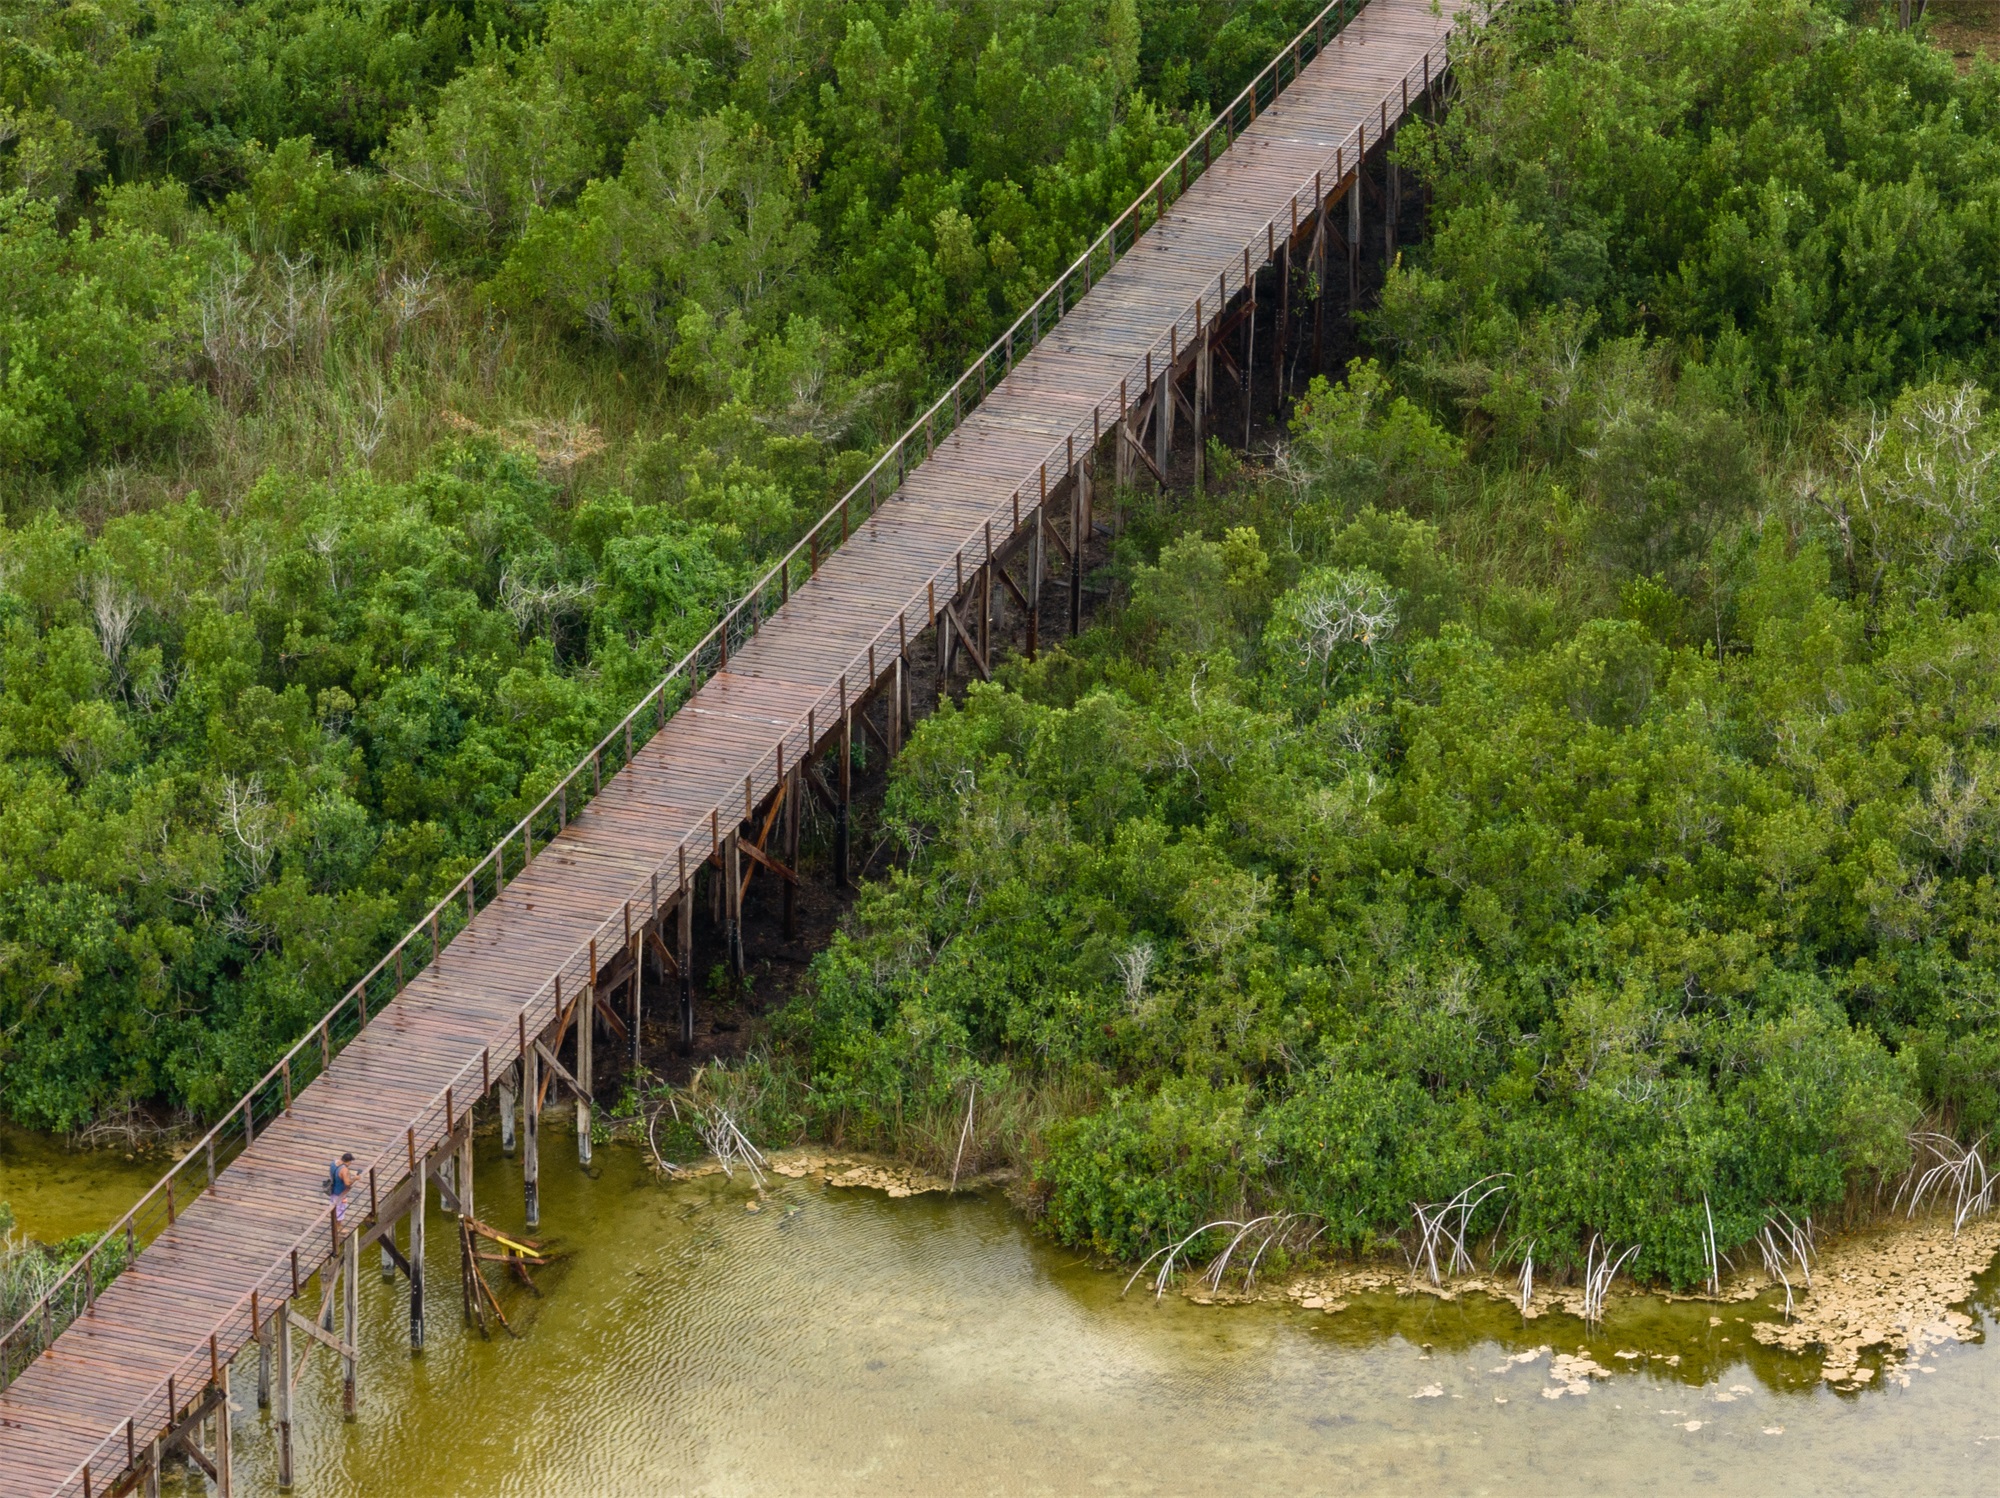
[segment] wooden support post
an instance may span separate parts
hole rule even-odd
[[[516,1100],[518,1069],[519,1062],[504,1068],[498,1085],[502,1154],[512,1157],[516,1150]]]
[[[838,762],[835,855],[835,874],[837,886],[844,889],[851,886],[851,800],[852,778],[852,709],[850,705],[842,711],[837,748]]]
[[[1077,468],[1077,480],[1080,490],[1080,501],[1081,537],[1076,554],[1078,573],[1080,585],[1083,559],[1094,531],[1094,477],[1089,464],[1085,463]]]
[[[1384,237],[1385,267],[1393,264],[1397,253],[1398,223],[1400,215],[1401,175],[1399,167],[1388,158],[1388,148],[1393,148],[1394,138],[1393,134],[1386,139],[1384,157],[1385,184]]]
[[[1080,468],[1070,472],[1069,631],[1072,638],[1080,634],[1081,622],[1083,563],[1085,546],[1087,542],[1087,484],[1086,471]]]
[[[1312,272],[1314,280],[1312,374],[1317,375],[1324,371],[1323,351],[1325,294],[1326,289],[1328,206],[1322,199],[1318,206],[1318,221],[1313,248]]]
[[[355,1418],[357,1410],[357,1354],[359,1335],[359,1306],[358,1293],[361,1235],[358,1229],[349,1229],[343,1243],[339,1274],[341,1279],[342,1337],[348,1350],[342,1358],[342,1407],[344,1416],[350,1420]]]
[[[1244,410],[1244,450],[1248,452],[1251,442],[1251,427],[1254,408],[1253,395],[1255,359],[1255,332],[1257,309],[1257,273],[1253,271],[1246,276],[1246,292],[1249,304],[1248,312],[1244,319],[1245,333],[1244,359],[1241,368],[1241,380]]]
[[[522,1058],[523,1088],[522,1169],[526,1226],[531,1229],[539,1225],[539,1172],[540,1064],[538,1053],[529,1045],[524,1047]]]
[[[290,1491],[294,1484],[293,1454],[292,1363],[292,1335],[289,1299],[282,1299],[276,1315],[276,1379],[274,1393],[278,1451],[278,1484],[280,1491]]]
[[[256,1338],[258,1346],[258,1370],[256,1400],[259,1409],[269,1409],[272,1403],[272,1385],[273,1335],[270,1319],[266,1318],[256,1329]]]
[[[1153,400],[1153,441],[1155,465],[1163,475],[1170,470],[1174,406],[1172,395],[1172,370],[1167,366],[1156,376]]]
[[[724,903],[724,932],[726,952],[731,971],[739,980],[744,974],[741,898],[742,892],[742,862],[740,833],[731,833],[723,840],[721,877]]]
[[[905,730],[905,681],[903,657],[899,654],[891,664],[888,721],[888,746],[892,756],[900,754]],[[796,818],[795,816],[789,865],[796,870],[797,859],[796,836]],[[791,801],[796,810],[798,787],[796,774]]]
[[[1045,509],[1038,506],[1033,513],[1028,595],[1027,656],[1031,662],[1037,659],[1042,586],[1047,569],[1044,528],[1045,524]],[[1125,452],[1124,424],[1121,417],[1114,440],[1115,450],[1122,456]]]
[[[1212,374],[1212,354],[1208,329],[1203,329],[1200,335],[1194,366],[1195,388],[1193,431],[1194,447],[1194,473],[1197,492],[1201,492],[1205,483],[1205,449],[1208,408],[1211,398]]]
[[[783,792],[784,799],[781,844],[785,866],[797,873],[801,826],[800,799],[802,788],[800,773],[795,765],[788,773]],[[791,880],[783,880],[783,930],[788,939],[796,935],[797,884]],[[893,665],[895,692],[890,704],[890,746],[893,753],[899,748],[901,661],[899,657]]]
[[[693,961],[693,925],[694,891],[686,877],[683,858],[683,885],[678,904],[676,958],[679,970],[680,1010],[680,1046],[684,1054],[692,1051],[695,1038],[694,978]]]
[[[142,1489],[145,1498],[161,1498],[161,1474],[162,1442],[157,1438],[148,1445],[145,1460]]]
[[[459,1216],[476,1217],[473,1174],[475,1159],[472,1127],[468,1119],[458,1150],[458,1160],[454,1188],[459,1199],[460,1209]]]
[[[1347,238],[1348,260],[1348,310],[1350,317],[1359,310],[1361,237],[1362,233],[1362,173],[1365,162],[1363,158],[1357,161],[1354,177],[1348,191],[1348,227]]]
[[[1275,262],[1279,280],[1279,291],[1274,328],[1273,349],[1273,405],[1274,421],[1281,421],[1286,388],[1284,364],[1289,332],[1289,298],[1291,259],[1291,243],[1288,238],[1280,247]]]
[[[227,1362],[219,1368],[217,1390],[218,1400],[215,1413],[213,1457],[216,1474],[216,1498],[233,1498],[233,1419],[231,1367]]]
[[[634,964],[631,981],[630,1028],[630,1072],[636,1076],[642,1065],[643,990],[645,963],[643,933],[635,936],[629,947]]]
[[[992,661],[992,626],[994,609],[993,586],[993,569],[996,564],[989,555],[987,562],[981,567],[980,580],[979,657],[990,665]]]
[[[425,1226],[428,1192],[427,1167],[420,1156],[412,1177],[415,1195],[409,1210],[408,1224],[409,1327],[412,1354],[421,1352],[425,1344]]]
[[[580,1000],[576,1026],[576,1079],[580,1088],[576,1103],[577,1152],[580,1166],[587,1167],[592,1163],[592,1102],[594,1095],[594,1038],[597,1014],[596,986],[594,982],[586,987]],[[729,892],[733,898],[739,887],[732,878]],[[734,848],[736,840],[732,837],[729,847]]]
[[[474,1321],[477,1291],[471,1280],[479,1273],[477,1262],[468,1252],[466,1221],[476,1218],[474,1195],[474,1150],[472,1129],[469,1120],[458,1146],[453,1189],[458,1199],[458,1238],[460,1250],[461,1298],[465,1321],[469,1327]]]

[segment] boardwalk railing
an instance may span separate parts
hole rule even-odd
[[[439,959],[450,939],[533,858],[538,835],[547,841],[788,598],[795,577],[806,576],[875,509],[986,393],[991,376],[1053,329],[1072,297],[1094,284],[1210,163],[1217,133],[1229,144],[1362,8],[1358,0],[1337,0],[1316,17],[896,442],[591,751],[469,872],[0,1340],[0,1376],[10,1378],[100,1293],[108,1273],[164,1227],[247,1144],[415,974]],[[968,532],[951,568],[940,568],[852,658],[847,671],[783,731],[745,777],[741,803],[733,795],[709,808],[707,828],[684,839],[517,1012],[366,1167],[371,1206],[395,1190],[456,1127],[502,1069],[596,977],[597,953],[619,951],[630,937],[633,910],[656,911],[720,845],[722,837],[800,763],[913,636],[935,625],[940,584],[947,600],[957,595],[968,556],[978,566],[993,556],[996,524],[1003,542],[1050,492],[1225,310],[1275,252],[1281,230],[1288,241],[1446,68],[1446,42],[1439,41],[1382,98],[1379,129],[1357,128],[1293,192],[1286,207],[1243,241],[1239,272],[1188,303],[1074,428],[1027,468],[1008,499]],[[72,1474],[59,1492],[89,1495],[94,1478],[125,1470],[132,1449],[165,1425],[255,1333],[256,1327],[336,1250],[343,1230],[330,1213],[282,1252],[209,1332]]]

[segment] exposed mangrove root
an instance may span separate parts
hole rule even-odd
[[[695,1071],[679,1100],[688,1103],[694,1129],[727,1177],[733,1180],[736,1167],[746,1169],[756,1190],[763,1191],[769,1161],[737,1123],[738,1111],[752,1112],[759,1096],[731,1098],[728,1094],[740,1090],[740,1077],[717,1066],[702,1066]],[[670,1093],[667,1103],[678,1119],[684,1116]],[[664,1169],[675,1169],[659,1159],[656,1147],[653,1155]]]
[[[1486,1176],[1462,1189],[1447,1202],[1436,1204],[1412,1204],[1419,1236],[1417,1248],[1409,1257],[1413,1278],[1420,1262],[1426,1267],[1431,1285],[1440,1286],[1445,1275],[1455,1275],[1471,1270],[1475,1263],[1466,1242],[1473,1214],[1485,1200],[1504,1189],[1509,1172]],[[1450,1251],[1446,1267],[1441,1272],[1438,1261],[1439,1250],[1448,1244]]]
[[[1812,1222],[1809,1216],[1802,1225],[1781,1209],[1775,1209],[1755,1239],[1767,1278],[1782,1284],[1785,1294],[1785,1317],[1789,1321],[1794,1313],[1794,1287],[1786,1267],[1788,1263],[1795,1264],[1806,1291],[1812,1288],[1810,1262],[1814,1252]]]
[[[761,1189],[765,1182],[764,1169],[767,1162],[762,1152],[743,1134],[729,1109],[717,1107],[712,1110],[705,1110],[694,1126],[727,1176],[733,1180],[734,1168],[740,1164],[745,1168],[755,1186]]]
[[[965,1147],[972,1134],[974,1118],[974,1104],[977,1088],[977,1081],[976,1077],[969,1082],[966,1118],[959,1140],[951,1177],[951,1192],[956,1190]]]
[[[1614,1256],[1612,1245],[1603,1241],[1601,1235],[1593,1235],[1587,1254],[1582,1306],[1583,1319],[1590,1324],[1601,1323],[1608,1290],[1619,1269],[1639,1251],[1640,1245],[1635,1244]]]
[[[1231,1261],[1251,1238],[1258,1238],[1245,1270],[1245,1290],[1254,1286],[1257,1270],[1266,1252],[1276,1243],[1303,1252],[1325,1231],[1324,1223],[1314,1228],[1295,1246],[1290,1240],[1314,1220],[1300,1213],[1272,1213],[1245,1220],[1220,1220],[1208,1223],[1154,1252],[1131,1275],[1120,1293],[1125,1295],[1156,1261],[1160,1263],[1153,1280],[1156,1302],[1171,1282],[1177,1264],[1184,1264],[1193,1245],[1210,1231],[1235,1230],[1228,1244],[1213,1258],[1201,1277],[1213,1293],[1219,1293]]]
[[[1706,1256],[1710,1271],[1708,1285],[1711,1296],[1719,1297],[1721,1293],[1721,1284],[1717,1243],[1713,1217],[1708,1196],[1704,1191],[1703,1198],[1705,1225],[1705,1238]]]
[[[2000,1177],[1991,1172],[1982,1155],[1986,1136],[1968,1146],[1961,1146],[1949,1136],[1935,1131],[1919,1131],[1909,1136],[1914,1160],[1892,1204],[1900,1207],[1907,1197],[1907,1214],[1913,1218],[1923,1206],[1951,1201],[1955,1233],[1963,1230],[1966,1221],[1992,1211],[1996,1186],[2000,1186]]]

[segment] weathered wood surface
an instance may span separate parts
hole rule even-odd
[[[128,1418],[289,1248],[328,1214],[320,1188],[329,1160],[348,1149],[365,1161],[402,1141],[406,1125],[463,1068],[510,1029],[520,1008],[689,836],[706,843],[712,808],[741,798],[746,773],[760,772],[767,790],[772,747],[836,682],[939,572],[983,560],[983,530],[1022,488],[1023,516],[1033,504],[1037,468],[1195,298],[1223,278],[1240,288],[1244,246],[1361,124],[1375,141],[1388,95],[1445,38],[1456,3],[1435,14],[1429,0],[1375,0],[1236,141],[903,484],[597,797],[308,1088],[141,1256],[39,1360],[0,1395],[0,1494],[39,1498],[73,1484],[78,1465]],[[492,1054],[494,1078],[515,1055]]]

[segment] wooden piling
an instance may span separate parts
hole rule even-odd
[[[1289,238],[1280,245],[1275,262],[1279,283],[1273,342],[1273,422],[1282,420],[1286,392],[1285,361],[1289,332],[1289,302],[1291,259],[1291,242]]]
[[[1316,206],[1316,229],[1313,246],[1311,270],[1314,278],[1312,364],[1312,374],[1317,375],[1324,371],[1323,345],[1325,317],[1328,225],[1329,205],[1321,198]]]
[[[1081,631],[1082,569],[1084,548],[1083,487],[1078,474],[1074,470],[1070,476],[1070,533],[1068,589],[1069,593],[1069,633],[1073,639]]]
[[[991,557],[991,540],[989,527],[988,542],[988,559],[980,570],[979,654],[981,659],[989,664],[992,660],[992,627],[995,603],[993,589],[993,571],[995,564]]]
[[[428,1193],[427,1165],[420,1156],[412,1175],[415,1194],[408,1213],[409,1331],[412,1354],[420,1353],[425,1345],[425,1228]]]
[[[742,867],[741,834],[732,832],[723,841],[721,880],[724,904],[724,932],[726,956],[732,974],[740,979],[745,973],[742,921]]]
[[[1394,145],[1394,135],[1385,138],[1384,160],[1385,194],[1383,235],[1384,241],[1385,270],[1394,263],[1397,252],[1401,189],[1401,170],[1388,156]]]
[[[1026,645],[1027,658],[1031,663],[1037,658],[1042,587],[1047,569],[1045,545],[1045,509],[1038,506],[1033,512],[1030,551]],[[1115,443],[1116,450],[1123,452],[1123,424],[1121,420]]]
[[[214,1429],[213,1460],[216,1470],[216,1498],[233,1498],[233,1419],[231,1366],[226,1362],[221,1364],[217,1378],[217,1399]]]
[[[361,1235],[357,1229],[349,1228],[343,1241],[341,1270],[342,1336],[346,1349],[342,1361],[342,1407],[345,1418],[351,1420],[357,1416],[358,1380],[359,1302],[358,1293]]]
[[[629,1072],[636,1076],[642,1065],[643,991],[646,955],[642,931],[636,934],[628,945],[633,965],[631,980]]]
[[[1202,492],[1205,486],[1207,423],[1212,392],[1213,360],[1209,332],[1205,327],[1200,334],[1194,366],[1194,380],[1195,394],[1193,408],[1194,475],[1197,492]]]
[[[592,1128],[594,1085],[594,1036],[597,1025],[597,990],[594,982],[587,986],[577,1003],[576,1030],[576,1079],[579,1086],[575,1114],[579,1166],[588,1167],[592,1162]],[[733,849],[736,841],[732,836],[729,846]]]
[[[274,1319],[276,1345],[275,1368],[276,1378],[274,1391],[278,1457],[278,1484],[280,1491],[290,1491],[294,1485],[292,1374],[292,1336],[289,1299],[283,1299]]]
[[[1362,181],[1363,159],[1358,159],[1348,190],[1348,309],[1350,316],[1359,311],[1361,238],[1362,234]]]
[[[1244,415],[1244,450],[1249,451],[1254,407],[1253,393],[1255,360],[1255,332],[1258,303],[1257,288],[1257,272],[1249,267],[1247,251],[1245,257],[1245,291],[1248,303],[1248,311],[1244,318],[1245,336],[1244,356],[1241,368]]]
[[[801,778],[796,766],[789,771],[782,791],[783,798],[781,844],[785,867],[796,873],[798,869],[801,828]],[[796,936],[797,886],[795,880],[782,880],[783,930],[788,939]],[[898,703],[903,665],[899,656],[893,664],[895,691],[891,699],[889,717],[889,739],[892,753],[899,747],[900,731]]]
[[[540,1057],[531,1045],[524,1045],[522,1054],[523,1088],[522,1169],[526,1226],[531,1229],[539,1226],[539,1155],[538,1146],[540,1107]]]
[[[501,1132],[501,1143],[503,1154],[511,1157],[516,1151],[516,1120],[517,1082],[519,1061],[503,1069],[499,1084],[499,1105]]]
[[[473,1171],[475,1163],[474,1138],[470,1120],[468,1117],[458,1149],[458,1159],[455,1189],[459,1199],[460,1216],[476,1217]]]
[[[677,914],[677,963],[679,967],[680,1011],[680,1044],[684,1054],[692,1051],[695,1039],[694,981],[693,956],[693,923],[694,893],[685,871],[685,852],[681,854],[682,871],[682,885]]]
[[[272,1383],[273,1335],[270,1317],[257,1322],[256,1337],[258,1348],[258,1370],[256,1396],[257,1407],[268,1410],[272,1404]],[[253,1316],[255,1308],[253,1297]]]
[[[836,819],[836,884],[843,889],[851,886],[851,836],[852,742],[853,717],[851,706],[844,706],[840,719],[837,747],[837,796]]]

